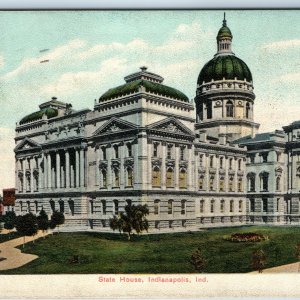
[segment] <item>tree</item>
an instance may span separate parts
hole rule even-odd
[[[259,250],[254,251],[252,257],[252,268],[260,273],[264,272],[263,271],[264,265],[265,267],[266,257],[265,252],[261,249],[257,249]]]
[[[4,228],[8,230],[9,230],[9,235],[10,237],[10,232],[13,228],[14,229],[16,221],[16,215],[14,211],[9,211],[3,216]]]
[[[200,248],[198,248],[194,253],[193,251],[190,261],[190,262],[194,267],[197,272],[202,273],[204,269],[206,262],[202,254],[202,252]]]
[[[24,236],[23,244],[23,248],[24,248],[25,240],[25,236],[32,236],[36,234],[38,230],[37,218],[31,213],[29,213],[22,216],[18,216],[16,219],[16,228],[17,232]]]
[[[51,217],[50,224],[50,228],[53,229],[56,227],[58,227],[58,233],[59,231],[59,226],[63,224],[64,224],[65,220],[64,214],[60,212],[56,211],[54,211]]]
[[[119,230],[120,234],[122,232],[128,234],[128,240],[131,240],[131,236],[133,231],[139,234],[144,231],[148,231],[149,226],[148,221],[145,217],[149,214],[149,210],[147,205],[142,205],[127,205],[125,208],[125,212],[120,212],[119,216],[115,216],[110,219],[110,228],[114,230]]]
[[[38,217],[37,218],[38,229],[42,230],[43,234],[47,229],[48,231],[49,225],[49,221],[48,216],[44,210],[41,210],[41,211]]]

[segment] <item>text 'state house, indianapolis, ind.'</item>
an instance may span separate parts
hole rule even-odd
[[[85,230],[109,230],[109,219],[123,211],[127,204],[147,204],[150,212],[148,216],[150,231],[155,232],[194,230],[200,228],[243,225],[248,224],[300,224],[299,192],[300,188],[300,120],[273,132],[257,133],[260,124],[254,122],[253,110],[255,102],[252,74],[246,63],[237,57],[232,51],[232,34],[224,18],[223,25],[217,35],[217,52],[211,60],[205,64],[199,74],[194,101],[190,101],[185,94],[176,89],[163,84],[164,78],[142,66],[139,71],[124,77],[125,83],[108,90],[96,100],[93,109],[74,110],[71,104],[59,101],[55,98],[40,104],[39,110],[24,117],[18,122],[16,128],[15,146],[16,214],[31,212],[38,215],[43,208],[50,216],[54,210],[63,212],[66,220],[64,226]]]

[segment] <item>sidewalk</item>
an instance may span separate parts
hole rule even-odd
[[[21,237],[8,241],[4,242],[0,244],[0,258],[5,258],[4,260],[0,261],[0,270],[5,270],[17,268],[22,266],[32,261],[37,258],[38,258],[38,256],[30,254],[21,253],[21,250],[14,248],[21,245],[23,245],[23,237]],[[31,242],[41,237],[43,237],[43,233],[39,232],[38,234],[33,237],[26,237],[25,239],[25,243]],[[50,233],[45,233],[45,235],[46,235]]]
[[[294,263],[279,266],[266,269],[264,269],[262,274],[269,273],[300,273],[300,269],[299,264],[298,262]],[[249,272],[253,274],[255,273],[258,273],[258,271],[254,271],[256,272]]]

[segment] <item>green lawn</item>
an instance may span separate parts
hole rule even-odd
[[[37,254],[39,258],[21,268],[0,272],[0,274],[33,274],[118,273],[191,273],[195,271],[189,261],[191,255],[199,246],[202,250],[207,262],[204,272],[209,273],[226,273],[247,272],[251,271],[251,259],[253,250],[260,248],[264,250],[267,256],[267,263],[266,267],[270,267],[295,262],[295,245],[300,242],[300,227],[241,227],[239,228],[212,229],[194,233],[181,233],[154,235],[145,235],[138,237],[133,241],[129,242],[126,237],[115,234],[87,233],[60,233],[56,235],[49,235],[45,239],[41,238],[33,244],[26,244],[23,252]],[[258,243],[236,243],[225,241],[222,237],[237,232],[255,232],[264,234],[269,236],[269,240]],[[72,257],[78,255],[80,263],[71,263]]]

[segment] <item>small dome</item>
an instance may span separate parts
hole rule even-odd
[[[239,80],[245,80],[245,78],[247,82],[252,82],[252,76],[251,72],[246,63],[234,55],[230,54],[226,55],[218,55],[214,57],[214,58],[204,65],[199,75],[197,83],[201,86],[203,82],[209,82],[219,80],[223,80],[224,77],[226,81],[227,80],[233,80],[236,78]]]
[[[225,25],[225,26],[223,25],[220,29],[217,36],[217,40],[220,40],[222,38],[228,38],[232,39],[232,37],[233,37],[231,32],[229,28]]]
[[[58,113],[57,109],[51,108],[47,108],[30,114],[22,118],[20,122],[19,123],[20,125],[24,125],[23,124],[39,120],[43,118],[43,115],[46,115],[48,120],[49,119],[50,119],[57,116],[58,114]]]

